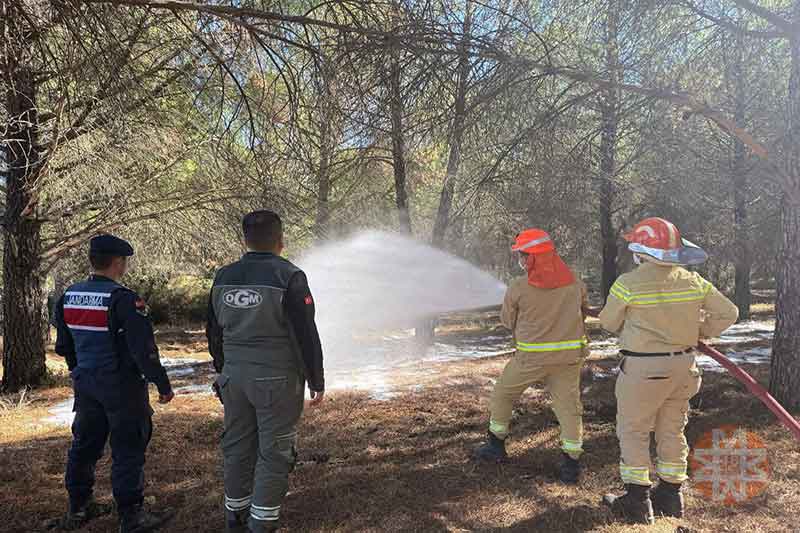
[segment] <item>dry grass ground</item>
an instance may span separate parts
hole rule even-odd
[[[691,442],[716,425],[733,423],[755,432],[768,443],[773,475],[766,494],[739,507],[711,503],[690,489],[687,494],[692,516],[683,521],[659,520],[654,528],[630,527],[615,523],[598,504],[599,494],[617,487],[618,448],[614,432],[613,379],[586,379],[586,474],[580,487],[566,487],[554,482],[551,473],[558,457],[556,424],[544,393],[532,389],[521,401],[509,450],[513,460],[507,465],[476,465],[467,458],[484,435],[489,391],[506,358],[499,358],[449,364],[437,383],[386,401],[371,400],[366,394],[333,393],[324,407],[307,411],[301,432],[299,466],[293,478],[284,516],[291,531],[347,532],[358,531],[499,531],[596,532],[649,531],[657,532],[798,531],[795,510],[800,508],[800,454],[797,443],[743,387],[725,375],[707,373],[687,431]],[[147,494],[178,510],[178,516],[167,532],[217,532],[222,530],[220,504],[222,497],[220,454],[217,447],[222,425],[221,408],[210,396],[182,396],[166,407],[156,406],[155,431],[147,467]],[[43,520],[60,512],[67,503],[62,481],[65,456],[70,441],[69,430],[35,422],[53,401],[69,396],[68,389],[61,387],[28,395],[21,403],[6,396],[0,415],[0,532],[35,532]],[[98,465],[98,493],[103,500],[109,498],[109,462],[107,457]],[[91,532],[114,532],[115,522],[109,517],[85,529]],[[766,369],[749,368],[763,381]],[[592,362],[605,367],[611,362]]]

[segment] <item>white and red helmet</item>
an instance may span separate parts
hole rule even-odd
[[[692,242],[682,238],[680,231],[674,224],[662,218],[646,218],[640,222],[624,237],[629,243],[628,247],[630,251],[651,258],[654,262],[675,265],[695,265],[704,263],[708,258],[706,252]]]

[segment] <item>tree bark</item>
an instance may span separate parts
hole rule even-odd
[[[752,299],[751,290],[752,248],[748,216],[749,186],[747,163],[747,147],[739,138],[732,138],[730,173],[733,192],[734,208],[734,236],[735,302],[739,310],[740,321],[750,319],[750,310]],[[737,32],[730,44],[731,57],[726,61],[725,80],[731,98],[735,125],[740,128],[746,128],[747,94],[744,66],[743,51],[745,45],[743,35]]]
[[[454,106],[454,114],[451,126],[448,160],[445,177],[432,236],[432,244],[437,247],[443,248],[446,231],[450,224],[450,216],[460,164],[466,119],[466,101],[470,74],[472,69],[469,54],[470,49],[471,13],[471,2],[467,0],[463,26],[463,37],[460,48],[461,54],[457,69],[457,82]]]
[[[601,117],[600,166],[599,185],[599,217],[602,247],[602,291],[604,300],[608,297],[611,288],[617,277],[618,233],[613,220],[613,210],[616,197],[616,150],[619,121],[619,95],[617,87],[613,85],[604,90],[600,101]],[[619,11],[618,0],[609,0],[606,28],[606,69],[613,84],[621,82],[619,59],[618,39]]]
[[[395,197],[401,231],[408,234],[412,234],[412,229],[408,201],[405,150],[405,136],[403,120],[403,108],[401,68],[397,51],[395,50],[392,55],[391,64],[389,68],[389,88],[393,170],[395,186]]]
[[[6,87],[5,101],[8,120],[6,125],[5,156],[8,169],[6,175],[6,209],[3,220],[4,229],[3,280],[4,341],[3,346],[3,391],[14,392],[29,386],[35,387],[42,384],[46,376],[43,319],[43,294],[42,290],[40,225],[33,216],[37,185],[42,162],[38,148],[38,121],[35,73],[24,63],[30,54],[30,37],[12,0],[0,2],[0,14],[4,22],[0,26],[4,46],[0,64],[0,68]]]
[[[330,197],[332,184],[331,173],[331,164],[336,140],[334,124],[335,118],[335,67],[327,57],[322,57],[321,62],[321,70],[322,86],[320,92],[319,104],[317,108],[321,115],[319,134],[319,159],[317,173],[318,188],[317,193],[317,209],[315,223],[314,234],[318,242],[324,241],[330,237]]]
[[[782,234],[777,285],[776,322],[770,381],[770,393],[788,409],[800,409],[800,203],[796,200],[800,194],[800,36],[795,35],[790,38],[792,63],[787,102],[787,124],[785,156],[786,160],[785,175],[791,179],[789,186],[795,189],[795,194],[785,194],[782,207]],[[793,11],[793,23],[800,26],[800,1],[795,1]]]
[[[734,155],[732,172],[733,176],[734,196],[734,248],[736,256],[735,263],[735,302],[739,310],[739,320],[748,320],[752,314],[750,310],[752,301],[751,284],[752,256],[747,204],[748,200],[747,186],[748,186],[747,172],[744,167],[746,163],[746,150],[744,145],[736,139],[734,147]]]
[[[784,199],[782,210],[782,249],[779,259],[779,267],[777,283],[776,328],[774,337],[770,381],[770,392],[787,409],[800,408],[800,206]]]

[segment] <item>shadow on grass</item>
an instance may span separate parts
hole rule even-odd
[[[307,411],[300,432],[300,465],[292,478],[284,515],[289,531],[537,531],[568,532],[601,529],[608,532],[609,515],[596,504],[601,494],[617,484],[618,449],[613,424],[613,387],[604,382],[593,385],[585,420],[586,474],[580,487],[566,487],[555,482],[552,475],[560,454],[557,445],[558,427],[544,395],[536,394],[523,399],[510,448],[512,463],[501,465],[474,464],[468,456],[485,434],[487,393],[483,376],[465,375],[446,388],[428,389],[380,403],[361,394],[334,394],[322,408]],[[184,398],[156,415],[154,438],[148,454],[146,494],[179,511],[168,532],[217,532],[222,530],[222,470],[218,442],[222,429],[221,408],[214,398]],[[36,531],[41,521],[59,514],[66,505],[62,473],[70,438],[63,428],[42,436],[5,445],[0,456],[0,530],[11,532]],[[780,435],[772,417],[735,384],[719,376],[707,378],[705,394],[689,426],[689,441],[714,426],[728,421]],[[99,463],[97,494],[104,500],[110,493],[108,456]],[[116,530],[113,518],[102,519],[84,531],[97,533]]]

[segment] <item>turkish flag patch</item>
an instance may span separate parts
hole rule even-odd
[[[313,305],[314,303],[314,301],[311,295],[307,295],[304,300],[305,304],[308,305]]]

